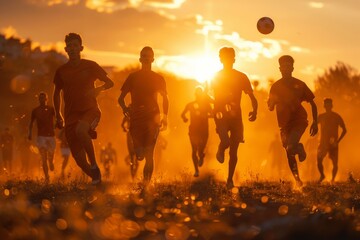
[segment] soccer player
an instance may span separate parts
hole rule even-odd
[[[12,134],[11,135],[10,130],[7,126],[2,134],[1,133],[0,140],[0,147],[2,151],[2,157],[4,168],[5,169],[11,174],[12,172],[13,152],[14,142],[14,138]]]
[[[320,124],[321,134],[319,148],[318,146],[317,161],[318,169],[320,173],[320,178],[318,182],[321,183],[325,178],[323,166],[322,162],[327,153],[333,164],[332,178],[331,182],[334,182],[338,169],[338,147],[339,143],[343,138],[347,132],[344,121],[341,116],[337,113],[332,111],[333,103],[331,98],[324,98],[324,107],[326,111],[318,116],[318,123]],[[339,138],[338,134],[338,130],[339,126],[342,130]]]
[[[317,108],[314,100],[315,96],[304,82],[292,76],[294,60],[291,56],[285,55],[279,58],[279,67],[282,77],[282,78],[274,83],[271,87],[267,104],[270,111],[273,111],[276,106],[277,119],[283,146],[286,151],[289,166],[296,181],[297,186],[301,187],[303,184],[300,178],[298,170],[297,163],[295,156],[298,155],[300,163],[306,159],[306,153],[303,144],[299,142],[308,124],[306,111],[301,103],[305,101],[311,105],[313,121],[310,128],[310,135],[315,136],[318,131],[317,122]]]
[[[129,75],[122,86],[120,95],[118,101],[123,111],[124,115],[130,117],[130,133],[132,138],[137,159],[141,161],[145,158],[145,164],[143,172],[144,182],[145,185],[150,182],[152,176],[154,165],[153,155],[156,142],[160,128],[163,131],[167,126],[168,100],[165,80],[162,76],[156,73],[151,69],[154,58],[154,53],[151,47],[145,46],[140,53],[140,57],[141,69]],[[163,115],[161,119],[160,115],[160,109],[157,100],[158,94],[161,95],[163,104],[162,105]],[[131,108],[128,107],[125,102],[125,97],[129,92],[131,96]]]
[[[104,177],[107,179],[111,178],[110,177],[110,170],[113,165],[117,163],[117,157],[116,150],[112,147],[112,143],[110,141],[106,146],[101,149],[100,156],[100,161],[103,165],[105,173],[104,172]]]
[[[83,49],[81,36],[75,33],[69,33],[65,38],[65,50],[69,58],[68,62],[58,68],[54,78],[54,84],[55,86],[53,95],[57,127],[62,128],[65,120],[65,134],[72,154],[78,166],[82,169],[84,173],[92,178],[92,184],[96,185],[101,183],[101,174],[98,166],[96,160],[92,138],[96,138],[96,133],[95,129],[99,122],[101,114],[96,98],[100,92],[113,87],[114,83],[107,75],[107,74],[96,62],[84,59],[82,59],[80,54]],[[61,101],[61,91],[63,92],[64,108],[64,119],[60,111]],[[93,86],[96,80],[101,80],[104,84],[97,87]]]
[[[191,144],[192,150],[192,159],[194,166],[195,170],[194,177],[199,177],[199,169],[203,164],[205,153],[204,153],[208,138],[209,131],[208,128],[208,119],[212,114],[212,110],[210,102],[210,98],[204,91],[202,87],[198,86],[195,90],[195,100],[187,104],[181,115],[184,122],[188,121],[186,115],[189,111],[190,115],[189,136]]]
[[[39,106],[32,110],[30,123],[29,128],[28,139],[31,140],[32,138],[32,130],[34,121],[36,121],[37,129],[37,146],[41,155],[42,165],[45,177],[45,181],[48,182],[49,178],[48,170],[50,167],[50,171],[54,171],[54,154],[56,146],[55,137],[55,112],[52,106],[47,105],[48,95],[44,92],[40,92],[38,96]]]
[[[216,131],[219,136],[220,140],[216,157],[219,162],[223,164],[225,157],[225,150],[229,147],[229,157],[230,155],[227,183],[227,187],[230,188],[234,187],[233,178],[238,158],[237,154],[239,143],[244,142],[243,133],[243,126],[241,108],[240,104],[241,100],[242,92],[246,93],[249,97],[251,101],[253,110],[249,114],[249,121],[256,121],[258,103],[253,93],[253,90],[246,74],[236,70],[232,67],[235,61],[235,52],[233,48],[224,47],[220,49],[219,54],[220,60],[223,65],[223,69],[217,73],[212,82],[212,87],[214,94],[214,115],[216,127]]]

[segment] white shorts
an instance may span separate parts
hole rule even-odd
[[[71,154],[70,148],[61,148],[61,155],[64,156],[70,156],[70,152]]]
[[[50,152],[54,152],[56,147],[55,137],[39,136],[37,138],[37,147],[40,149],[44,149]]]

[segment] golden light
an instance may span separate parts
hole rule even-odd
[[[201,83],[211,80],[214,76],[216,72],[220,70],[222,66],[217,55],[213,56],[209,54],[207,55],[181,56],[173,57],[160,57],[157,61],[160,68],[164,68],[166,70],[182,77],[190,79],[194,79]]]

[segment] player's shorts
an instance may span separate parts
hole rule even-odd
[[[77,124],[81,121],[83,121],[89,123],[91,129],[95,129],[98,124],[100,120],[101,114],[100,110],[97,108],[93,108],[95,109],[90,109],[86,111],[80,112],[76,112],[72,113],[69,117],[72,121],[71,120],[72,124],[68,124],[67,118],[66,121],[67,125],[65,127],[65,135],[72,154],[75,155],[80,151],[83,149],[82,143],[81,143],[79,138],[77,136],[76,132]],[[73,123],[74,119],[76,119],[75,123],[74,121]]]
[[[224,117],[220,119],[216,118],[215,117],[216,131],[219,136],[221,141],[227,142],[228,140],[227,141],[228,137],[231,143],[239,143],[244,142],[244,131],[243,124],[241,116],[238,116],[234,117]],[[228,136],[229,131],[230,133],[230,139]]]
[[[282,128],[280,130],[281,139],[283,147],[286,148],[289,146],[296,146],[299,142],[301,137],[305,131],[307,127],[307,122],[298,122],[300,123],[295,123],[290,126]]]
[[[328,153],[330,159],[337,159],[338,157],[338,145],[324,144],[320,144],[318,148],[317,157],[323,159]]]
[[[195,131],[193,130],[189,131],[189,135],[190,141],[192,146],[197,147],[205,147],[206,144],[208,139],[208,131],[206,128],[205,130],[199,131]]]
[[[53,152],[55,151],[56,145],[55,137],[49,136],[37,136],[37,147],[40,149],[45,149],[46,151]]]
[[[143,148],[154,146],[155,146],[159,131],[160,126],[158,122],[153,120],[154,119],[149,118],[149,119],[141,121],[130,121],[130,132],[133,142],[134,149]]]
[[[69,147],[65,148],[60,148],[61,154],[63,157],[67,157],[71,155],[70,154],[71,152]]]

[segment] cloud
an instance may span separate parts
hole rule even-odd
[[[163,8],[174,9],[179,8],[183,5],[182,4],[186,2],[186,0],[141,0],[133,0],[136,2],[141,2],[142,4],[151,6],[157,8]]]
[[[308,5],[312,8],[320,9],[324,7],[324,3],[320,2],[309,2]]]

